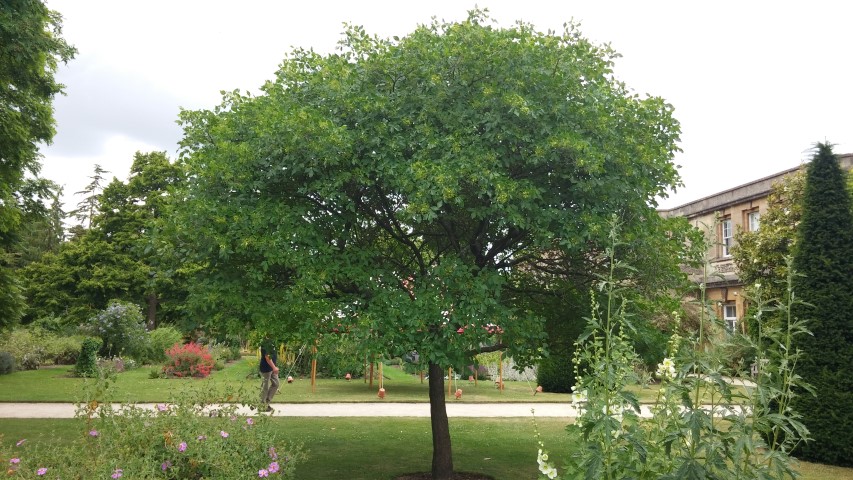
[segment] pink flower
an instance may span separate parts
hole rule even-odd
[[[187,443],[185,442],[181,442],[178,447],[178,451],[180,452],[184,452],[187,448]]]
[[[268,467],[269,472],[271,473],[275,473],[279,471],[280,467],[278,463],[276,462],[272,462]]]
[[[248,425],[253,425],[254,422],[252,418],[248,418],[247,417],[246,422]]]
[[[43,467],[37,470],[37,475],[41,476],[45,475],[48,469]]]
[[[224,431],[220,431],[220,434],[222,438],[227,438],[229,436],[228,432]]]
[[[99,434],[100,433],[96,430],[90,430],[88,434],[93,437],[97,437]]]
[[[270,447],[268,451],[270,458],[274,460],[278,458],[276,451],[274,447]]]
[[[461,327],[457,330],[457,333],[461,334],[464,333],[464,329],[465,328]]]
[[[11,464],[18,464],[20,461],[20,459],[18,458],[11,458],[10,461]]]
[[[20,440],[16,443],[16,447],[21,445],[26,442],[26,439],[22,439]]]
[[[161,403],[162,404],[157,404],[157,409],[161,412],[163,412],[167,410],[167,406],[166,405]]]
[[[258,477],[268,477],[270,472],[269,471],[265,469],[262,469],[258,471]]]
[[[204,435],[199,435],[197,438],[198,441],[202,441],[207,439],[208,438]]]
[[[167,461],[161,464],[161,470],[164,471],[165,471],[172,466],[172,462],[167,460]]]
[[[111,478],[116,479],[121,478],[123,475],[123,470],[121,469],[116,469],[111,476]]]

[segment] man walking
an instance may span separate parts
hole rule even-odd
[[[265,337],[261,344],[261,353],[259,369],[262,378],[261,393],[261,411],[273,412],[273,408],[269,405],[273,397],[277,393],[280,384],[279,379],[279,369],[277,366],[277,351],[275,343],[269,337]]]

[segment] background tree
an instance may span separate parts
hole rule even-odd
[[[40,169],[38,146],[40,142],[49,143],[54,136],[53,98],[63,87],[55,81],[54,75],[59,62],[68,62],[76,52],[61,37],[61,18],[59,14],[48,9],[43,2],[35,0],[8,0],[0,11],[0,123],[3,127],[0,131],[0,328],[17,322],[23,311],[23,299],[16,274],[12,270],[10,252],[18,238],[22,215],[16,195],[28,173],[36,176]]]
[[[845,466],[853,466],[853,444],[848,437],[853,425],[853,378],[849,373],[853,361],[853,238],[853,217],[850,194],[845,187],[845,176],[830,145],[818,143],[816,147],[814,157],[808,166],[803,201],[802,220],[798,229],[793,266],[797,275],[794,285],[794,293],[813,306],[798,306],[795,312],[796,317],[807,320],[813,336],[800,336],[796,346],[804,352],[804,358],[798,366],[801,376],[815,388],[816,396],[802,392],[795,400],[795,409],[803,415],[803,422],[810,431],[813,441],[800,445],[799,454],[803,459]]]
[[[169,313],[158,310],[162,298],[177,300],[183,297],[181,284],[173,282],[168,261],[155,253],[153,236],[157,230],[157,223],[170,189],[180,178],[180,169],[171,163],[164,152],[139,153],[135,154],[127,183],[115,179],[99,193],[95,194],[91,204],[97,208],[90,220],[93,227],[81,230],[68,241],[62,244],[56,253],[46,255],[23,270],[29,307],[26,319],[31,320],[46,316],[61,316],[74,323],[82,323],[97,311],[106,308],[110,300],[122,300],[146,307],[148,327],[154,329],[157,324],[157,314],[177,314],[176,306]]]
[[[84,189],[75,193],[75,195],[83,195],[83,199],[78,204],[76,209],[70,213],[75,217],[80,224],[87,228],[91,228],[93,219],[95,215],[100,209],[101,194],[104,188],[105,179],[104,174],[111,173],[102,168],[99,164],[95,164],[93,175],[89,177],[91,181]]]
[[[802,216],[802,204],[805,186],[805,169],[786,175],[781,181],[772,186],[766,211],[760,216],[760,228],[755,231],[737,231],[736,236],[736,246],[732,251],[733,260],[737,268],[739,278],[746,285],[760,284],[765,298],[780,300],[784,298],[789,271],[786,259],[793,255],[798,229]],[[780,319],[781,313],[767,312],[761,318],[766,322],[775,322]],[[756,335],[758,331],[757,325],[750,323],[748,327],[750,335]],[[755,317],[750,315],[750,322],[754,322]]]
[[[476,353],[506,349],[521,366],[537,358],[543,337],[543,318],[518,302],[534,269],[556,262],[580,272],[590,250],[606,243],[613,212],[631,227],[655,221],[654,198],[679,182],[672,159],[679,130],[669,107],[661,98],[639,98],[612,76],[613,51],[590,43],[571,25],[562,35],[542,34],[524,23],[508,29],[494,28],[482,12],[473,12],[466,22],[422,26],[404,39],[384,40],[369,36],[361,28],[349,27],[338,54],[325,56],[297,49],[256,98],[231,92],[214,111],[182,112],[188,185],[174,214],[177,249],[202,266],[193,296],[216,301],[216,295],[231,289],[228,325],[313,338],[326,322],[334,321],[363,336],[367,350],[393,356],[416,350],[428,365],[433,439],[433,479],[451,478],[453,467],[443,385],[445,368],[469,364]]]

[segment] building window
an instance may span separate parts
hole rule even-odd
[[[736,332],[737,324],[737,311],[736,304],[732,303],[728,303],[723,306],[723,317],[725,324],[726,330],[731,333]]]
[[[748,228],[750,232],[758,231],[760,224],[760,215],[758,211],[748,212],[747,218],[748,222]]]
[[[727,219],[722,220],[721,226],[722,254],[725,257],[731,256],[731,250],[733,239],[733,233],[732,222],[730,218],[725,218]]]

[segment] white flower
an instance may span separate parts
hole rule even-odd
[[[676,373],[675,365],[672,359],[668,358],[664,358],[664,360],[659,364],[657,368],[656,373],[659,378],[674,378]]]

